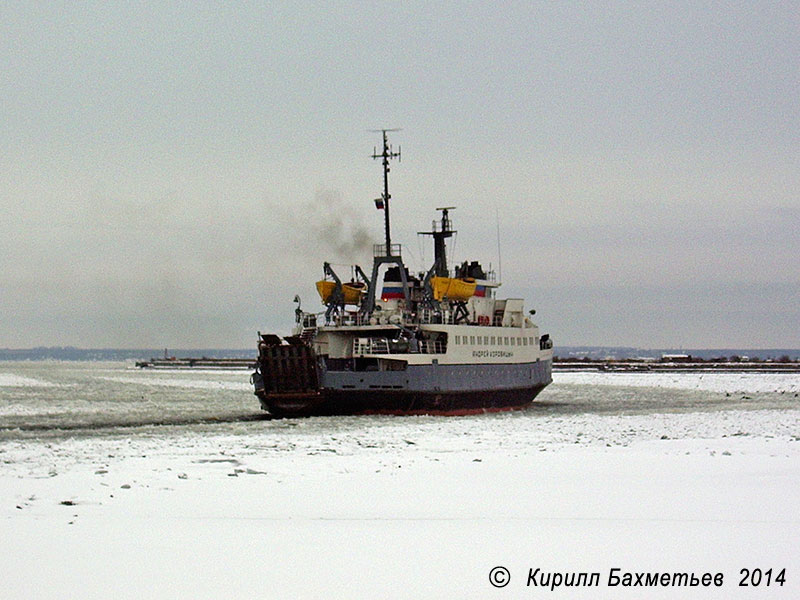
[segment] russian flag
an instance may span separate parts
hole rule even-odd
[[[485,286],[477,285],[475,291],[473,295],[477,297],[485,297],[486,295],[486,288]]]
[[[397,299],[401,299],[405,298],[402,285],[396,287],[392,286],[384,286],[382,291],[381,300]]]

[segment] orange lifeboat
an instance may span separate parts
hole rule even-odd
[[[474,278],[461,278],[431,277],[431,283],[435,300],[440,301],[445,298],[454,301],[463,301],[467,300],[473,296],[475,292],[477,284]]]
[[[362,282],[350,282],[341,285],[345,304],[351,304],[356,305],[360,304],[363,294],[366,290],[366,285]],[[316,283],[317,290],[324,304],[328,302],[336,287],[335,281],[321,280]]]

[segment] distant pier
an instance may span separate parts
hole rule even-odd
[[[169,358],[150,358],[149,360],[137,361],[134,366],[141,368],[156,369],[188,369],[192,368],[203,369],[244,369],[254,370],[256,366],[256,359],[228,358],[210,358],[206,357],[194,358],[190,357],[186,358],[167,357]]]

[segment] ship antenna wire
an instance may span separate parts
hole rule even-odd
[[[502,284],[502,270],[501,247],[500,227],[499,216],[499,210],[496,204],[495,208],[496,216],[497,244],[498,252],[498,279]]]

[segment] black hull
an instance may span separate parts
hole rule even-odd
[[[372,414],[420,415],[464,415],[522,409],[529,405],[547,384],[530,387],[513,389],[446,392],[425,392],[402,390],[361,391],[324,389],[314,393],[286,394],[268,394],[256,392],[263,409],[278,417],[291,417]]]

